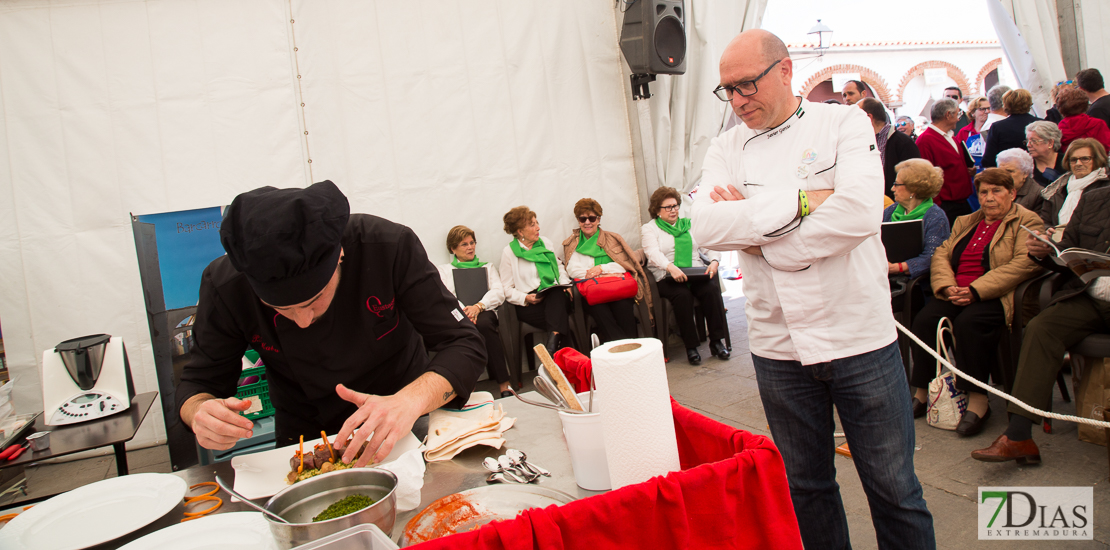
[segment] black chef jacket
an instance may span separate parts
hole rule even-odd
[[[457,396],[452,402],[457,407],[465,403],[486,363],[485,346],[475,326],[458,309],[458,300],[448,291],[412,229],[371,215],[351,215],[341,242],[344,252],[338,287],[330,307],[315,323],[303,329],[260,301],[243,274],[234,269],[226,256],[214,260],[203,272],[193,336],[192,359],[184,369],[175,395],[178,409],[192,396],[204,392],[221,398],[235,395],[242,368],[242,357],[248,346],[258,352],[265,366],[271,401],[275,409],[277,446],[292,444],[301,435],[312,438],[323,430],[334,435],[358,407],[338,397],[334,388],[340,383],[359,392],[390,396],[426,372],[435,372],[449,381]],[[438,353],[430,361],[425,348]]]

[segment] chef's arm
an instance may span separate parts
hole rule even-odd
[[[773,268],[788,271],[804,269],[819,259],[845,255],[880,231],[883,205],[883,175],[874,143],[873,130],[864,114],[858,110],[845,110],[846,115],[840,123],[835,166],[824,176],[811,183],[824,188],[824,180],[828,180],[835,191],[820,207],[803,218],[797,230],[789,232],[780,239],[762,246],[763,256]]]
[[[724,251],[764,245],[781,237],[782,230],[798,217],[798,189],[766,190],[744,200],[714,202],[710,195],[716,186],[726,190],[730,184],[741,191],[744,187],[744,178],[742,174],[733,173],[728,164],[721,138],[715,138],[706,154],[703,164],[702,177],[693,206],[691,233],[700,246],[711,250]]]
[[[253,423],[238,413],[250,407],[250,402],[234,398],[242,368],[242,359],[248,340],[234,322],[229,309],[216,290],[210,274],[211,265],[202,274],[198,303],[193,325],[193,342],[190,361],[183,370],[174,396],[180,420],[196,434],[198,444],[207,449],[224,450],[231,448],[241,438],[252,436]]]

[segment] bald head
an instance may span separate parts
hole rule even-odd
[[[753,29],[742,33],[732,40],[723,53],[720,63],[720,84],[728,95],[729,104],[737,116],[751,129],[762,129],[776,126],[786,120],[798,108],[798,101],[791,90],[792,80],[792,63],[785,45],[776,35],[760,29]]]
[[[789,57],[789,53],[785,44],[776,35],[761,29],[751,29],[740,34],[731,41],[723,53],[721,62],[722,66],[736,56],[743,56],[747,57],[754,56],[764,65],[769,64],[777,60]]]

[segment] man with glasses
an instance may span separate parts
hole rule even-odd
[[[837,410],[868,500],[880,548],[935,548],[933,523],[913,468],[914,422],[890,304],[885,251],[880,239],[883,175],[873,129],[863,111],[805,101],[791,92],[793,62],[781,39],[757,28],[740,34],[727,46],[720,63],[721,85],[714,91],[744,122],[714,139],[705,157],[701,183],[694,207],[693,239],[714,250],[739,250],[747,300],[749,343],[763,405],[775,443],[781,450],[804,545],[808,548],[849,548],[848,523],[835,477],[833,407]]]
[[[971,121],[963,110],[962,106],[963,98],[961,89],[957,86],[951,86],[944,89],[943,94],[943,98],[953,100],[961,109],[960,117],[954,130],[957,133],[966,126],[971,123]]]
[[[956,142],[951,133],[959,117],[959,108],[950,98],[935,102],[930,112],[932,121],[917,139],[916,143],[922,157],[944,171],[944,184],[933,202],[944,210],[951,225],[958,216],[972,213],[972,209],[967,200],[972,192],[971,177],[975,169],[975,164],[963,143]]]

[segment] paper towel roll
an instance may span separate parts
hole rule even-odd
[[[655,476],[679,470],[680,466],[662,343],[654,338],[612,341],[591,351],[591,360],[598,394],[605,396],[605,410],[601,415],[611,484],[613,489],[645,481]]]

